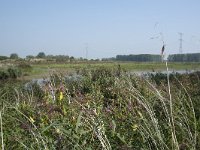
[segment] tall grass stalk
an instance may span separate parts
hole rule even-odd
[[[90,114],[88,108],[81,104],[77,101],[75,101],[78,105],[82,107],[82,108],[85,112],[86,117],[83,118],[82,120],[83,120],[88,123],[88,124],[94,132],[97,137],[99,140],[101,144],[103,150],[110,150],[112,149],[109,141],[105,133],[104,123],[102,119],[101,121],[100,115],[99,117],[97,113],[96,112],[96,107],[93,111],[92,110],[93,114]],[[74,129],[78,131],[78,127],[81,121],[82,114],[83,112],[81,111],[78,117],[76,125],[76,129]]]
[[[193,149],[196,149],[197,139],[197,121],[195,112],[194,107],[194,105],[192,101],[191,97],[186,89],[180,81],[176,78],[176,79],[181,86],[184,90],[188,98],[190,105],[189,106],[190,110],[192,110],[193,119],[194,123],[194,134],[193,136],[190,129],[190,134],[193,139],[192,138],[193,142]]]
[[[155,115],[154,110],[152,107],[152,104],[150,104],[149,100],[144,97],[143,96],[138,90],[132,87],[131,89],[134,91],[130,92],[134,94],[132,95],[143,108],[145,108],[145,109],[147,113],[150,118],[150,121],[147,116],[143,119],[144,123],[145,124],[141,126],[141,130],[140,131],[145,135],[144,138],[148,138],[146,137],[150,136],[154,144],[156,149],[161,149],[166,150],[164,149],[169,149],[167,145],[165,143],[163,139],[164,138],[161,133],[160,131],[160,127],[158,123],[158,119]],[[167,109],[165,108],[166,109],[165,111],[167,112]],[[164,105],[165,107],[165,104]]]
[[[174,143],[174,147],[172,144],[172,147],[174,149],[179,149],[179,145],[176,137],[175,127],[174,120],[173,109],[173,105],[171,91],[170,83],[169,78],[169,73],[168,64],[166,60],[167,77],[168,90],[169,96],[170,110],[170,120],[172,131],[172,143],[173,145]]]
[[[4,142],[3,131],[3,127],[2,123],[3,125],[2,120],[2,112],[0,110],[0,119],[1,133],[1,143],[2,147],[1,145],[2,150],[4,150]]]

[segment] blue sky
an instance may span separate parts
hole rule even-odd
[[[5,55],[9,56],[12,53],[16,53],[22,57],[29,55],[36,55],[42,51],[46,54],[51,54],[56,55],[61,54],[79,57],[86,57],[86,45],[88,45],[88,58],[99,58],[116,56],[118,54],[134,54],[147,53],[160,54],[160,50],[162,46],[162,38],[166,45],[166,54],[179,53],[179,32],[183,32],[183,52],[187,53],[192,52],[200,52],[200,21],[199,17],[200,11],[200,0],[123,0],[0,0],[0,55]]]

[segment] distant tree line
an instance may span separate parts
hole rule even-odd
[[[115,57],[107,58],[103,58],[100,60],[105,61],[127,61],[144,62],[160,62],[161,60],[161,55],[149,54],[141,54],[135,55],[131,54],[129,55],[118,55]],[[86,61],[88,60],[81,57],[79,58],[74,58],[73,56],[63,55],[47,55],[43,52],[39,52],[38,55],[34,56],[32,55],[28,55],[26,56],[26,60],[37,59],[45,59],[46,61],[63,62],[70,61],[68,62],[77,61]],[[200,62],[200,53],[189,53],[187,54],[172,54],[168,56],[167,60],[170,62]],[[18,60],[16,59],[21,59],[18,55],[17,53],[13,53],[9,55],[11,56],[10,57],[4,56],[0,56],[0,61],[2,60],[11,59]],[[97,59],[93,61],[100,61]],[[93,60],[92,58],[91,61]]]
[[[71,61],[74,59],[75,59],[72,55],[71,57],[67,55],[47,55],[43,52],[39,52],[37,56],[30,55],[26,56],[26,59],[35,59],[33,58],[46,59],[48,61],[54,61],[58,62]]]
[[[18,54],[17,53],[14,53],[10,54],[10,57],[4,56],[0,56],[0,60],[13,59],[19,59]]]
[[[110,57],[112,58],[103,58],[100,60],[105,61],[115,61],[117,59],[114,57]]]
[[[111,58],[103,59],[108,61],[110,60],[123,61],[127,61],[144,62],[160,62],[161,60],[161,55],[145,54],[140,54],[136,55],[130,54],[132,55],[117,55],[116,58]],[[168,56],[167,60],[170,62],[200,62],[200,53],[189,53],[187,54],[173,54]]]
[[[61,62],[70,61],[70,59],[75,59],[73,58],[72,58],[67,55],[47,55],[46,58],[48,61],[52,61],[55,60],[57,62]]]
[[[161,61],[161,55],[146,54],[142,54],[134,55],[130,54],[132,55],[117,55],[116,58],[117,61],[129,61],[144,62],[157,62]]]
[[[169,55],[168,57],[168,61],[171,62],[200,62],[200,53],[190,53],[186,54],[177,54]]]

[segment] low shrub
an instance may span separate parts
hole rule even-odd
[[[33,68],[32,67],[30,64],[24,62],[20,62],[22,63],[19,63],[17,67],[23,71],[21,72],[31,72]]]
[[[0,80],[5,80],[9,78],[9,73],[7,71],[1,70],[0,71]]]
[[[22,73],[20,69],[16,68],[9,68],[6,70],[1,70],[0,73],[0,80],[15,79],[16,79],[22,75]]]

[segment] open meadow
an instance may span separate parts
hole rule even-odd
[[[53,62],[33,63],[24,61],[21,61],[17,62],[6,62],[0,63],[1,69],[5,69],[11,67],[17,67],[23,71],[22,77],[26,80],[42,78],[50,75],[48,74],[53,71],[67,74],[69,73],[73,73],[80,70],[81,69],[96,69],[100,67],[102,67],[110,69],[115,68],[119,66],[124,70],[134,73],[141,72],[147,73],[148,72],[166,72],[166,67],[165,63],[157,62],[130,62],[110,61],[111,62],[103,61],[91,61],[64,63],[51,63]],[[173,72],[174,71],[179,71],[183,72],[192,71],[196,71],[200,70],[200,63],[194,63],[190,62],[186,63],[180,62],[169,62],[168,65],[169,71]]]

